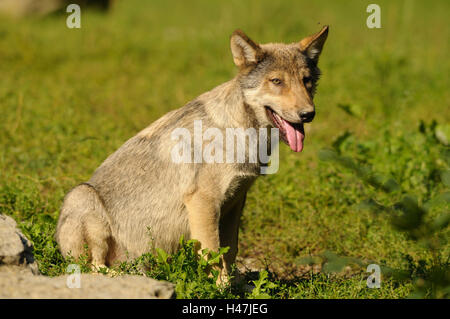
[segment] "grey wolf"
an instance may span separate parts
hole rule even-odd
[[[203,129],[217,128],[225,133],[226,128],[278,128],[281,139],[295,152],[302,151],[305,137],[304,124],[312,121],[315,115],[313,99],[320,73],[318,61],[328,34],[328,25],[317,33],[292,44],[273,43],[258,44],[238,29],[231,35],[231,50],[234,62],[239,70],[234,78],[199,96],[182,107],[168,113],[127,141],[98,167],[90,179],[71,190],[64,199],[57,226],[56,239],[63,255],[80,256],[87,244],[90,261],[97,267],[109,266],[118,261],[137,257],[157,246],[171,253],[178,248],[180,237],[199,240],[199,247],[217,251],[219,247],[230,246],[219,266],[223,274],[228,274],[238,252],[238,230],[247,192],[259,174],[260,163],[174,163],[171,157],[171,151],[177,142],[171,139],[171,132],[177,128],[184,128],[193,133],[193,121],[202,120]]]

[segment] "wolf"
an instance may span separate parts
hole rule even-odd
[[[205,248],[216,251],[221,247],[230,247],[218,266],[222,274],[228,275],[237,255],[239,225],[248,190],[260,173],[261,162],[206,163],[202,162],[174,163],[171,152],[177,142],[170,136],[174,129],[181,128],[193,132],[193,122],[201,120],[203,129],[215,128],[225,132],[227,128],[278,128],[280,138],[295,152],[302,151],[305,137],[304,124],[312,121],[315,115],[314,97],[320,73],[318,61],[328,34],[329,26],[324,26],[320,31],[297,42],[288,44],[278,43],[257,44],[242,31],[237,29],[230,37],[232,58],[239,71],[234,78],[199,96],[182,107],[168,113],[127,141],[98,167],[88,181],[75,187],[65,196],[58,221],[55,237],[63,256],[79,256],[84,253],[87,244],[89,260],[96,267],[112,266],[114,263],[137,257],[158,247],[172,253],[178,249],[180,237],[197,240],[199,250]]]

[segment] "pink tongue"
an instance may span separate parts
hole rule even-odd
[[[296,129],[288,122],[281,118],[287,137],[289,145],[292,150],[296,152],[301,152],[303,148],[303,146],[304,134],[300,132],[300,131]]]

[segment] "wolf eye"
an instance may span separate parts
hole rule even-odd
[[[282,82],[283,81],[277,78],[274,78],[269,80],[276,85],[280,85]]]

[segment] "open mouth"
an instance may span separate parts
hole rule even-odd
[[[270,107],[266,106],[266,112],[273,125],[278,128],[280,133],[280,137],[293,151],[297,152],[301,152],[303,148],[303,143],[305,136],[304,128],[303,123],[292,123],[287,121],[282,118],[274,111]]]

